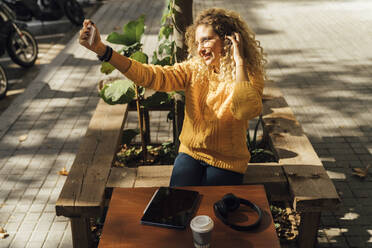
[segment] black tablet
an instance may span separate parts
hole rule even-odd
[[[156,190],[152,198],[147,206],[141,219],[141,224],[153,225],[158,226],[172,228],[184,229],[188,225],[191,218],[196,208],[198,201],[199,197],[199,193],[196,191],[172,188],[170,187],[161,187],[157,190]]]

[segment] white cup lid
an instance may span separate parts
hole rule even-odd
[[[191,229],[196,232],[203,233],[208,232],[213,229],[214,225],[213,221],[209,216],[205,215],[200,215],[193,218],[190,224]]]

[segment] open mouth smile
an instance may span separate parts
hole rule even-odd
[[[213,54],[210,52],[206,52],[202,54],[202,58],[206,61],[211,60],[213,58]]]

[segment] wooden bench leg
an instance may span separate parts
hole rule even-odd
[[[297,240],[299,248],[312,248],[316,247],[317,241],[317,236],[321,213],[319,212],[304,212],[306,213],[301,213],[301,219],[299,229],[299,235]]]
[[[96,243],[95,245],[94,242],[90,227],[89,219],[87,218],[79,217],[81,218],[70,218],[71,224],[72,237],[73,243],[73,247],[76,248],[86,247],[89,248],[96,247]]]

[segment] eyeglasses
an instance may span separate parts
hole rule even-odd
[[[197,42],[196,41],[196,46],[199,47],[209,47],[214,46],[212,45],[216,42],[217,38],[215,37],[205,37],[207,38],[203,38],[200,42],[201,43]]]

